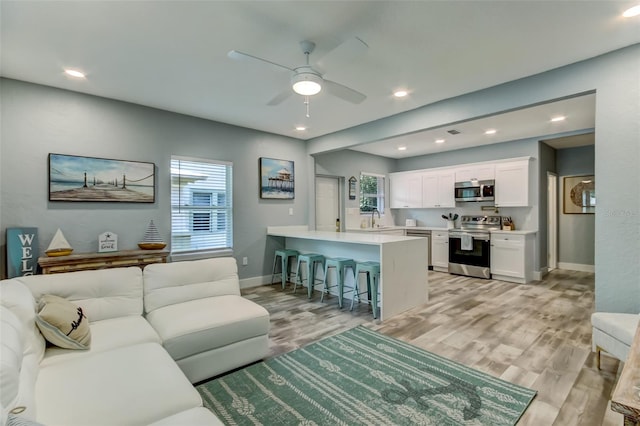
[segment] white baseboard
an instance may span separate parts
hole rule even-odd
[[[271,280],[271,275],[264,276],[260,276],[252,277],[240,280],[240,288],[242,289],[256,287],[261,286],[266,284],[270,284]],[[279,277],[275,277],[278,284],[279,284]]]
[[[533,279],[537,281],[539,281],[543,279],[549,272],[549,268],[547,267],[542,267],[540,271],[534,271],[533,274]]]
[[[589,272],[594,273],[595,271],[595,265],[581,264],[570,263],[562,262],[558,262],[558,269],[572,270],[575,271]]]

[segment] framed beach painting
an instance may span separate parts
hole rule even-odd
[[[267,199],[294,199],[295,192],[294,161],[266,158],[262,156],[259,160],[260,190],[260,198]]]
[[[596,202],[595,187],[595,176],[591,175],[575,176],[564,177],[563,184],[564,199],[563,206],[563,213],[568,214],[591,214],[595,213]]]
[[[49,201],[86,202],[117,202],[150,203],[155,202],[155,167],[153,163],[88,157],[49,153]]]

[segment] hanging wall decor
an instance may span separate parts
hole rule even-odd
[[[350,177],[348,181],[349,183],[349,192],[348,190],[350,200],[355,200],[356,198],[356,187],[357,179],[353,176],[351,177]]]
[[[155,167],[154,163],[55,154],[51,153],[49,157],[49,201],[90,202],[120,202],[151,203],[155,202]]]
[[[294,161],[267,158],[261,157],[259,161],[260,189],[260,197],[264,199],[294,199],[295,192]]]
[[[595,185],[595,176],[591,175],[575,176],[564,177],[563,182],[564,199],[563,206],[563,213],[568,214],[591,214],[595,213],[596,204]]]

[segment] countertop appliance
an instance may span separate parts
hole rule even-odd
[[[431,252],[431,230],[419,229],[406,229],[405,234],[407,236],[419,237],[423,237],[427,239],[427,244],[428,248],[427,253],[428,253],[427,258],[427,264],[429,270],[433,269],[432,263]]]
[[[461,216],[461,227],[449,230],[449,263],[448,270],[450,273],[489,279],[491,277],[490,266],[490,230],[501,230],[501,216]]]
[[[495,187],[495,180],[484,180],[480,181],[476,180],[471,180],[473,181],[456,182],[454,186],[455,196],[455,201],[460,202],[465,202],[494,201],[495,199],[494,193]]]

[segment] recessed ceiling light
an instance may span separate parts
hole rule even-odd
[[[628,9],[623,13],[623,17],[632,17],[640,15],[640,5],[637,5]]]
[[[397,149],[400,151],[404,151],[408,148],[405,146],[399,146]]]
[[[564,116],[556,116],[558,117],[554,117],[550,120],[553,122],[556,122],[563,121],[567,118]]]
[[[400,98],[404,97],[408,95],[408,92],[405,90],[398,90],[394,92],[394,96],[398,98]]]
[[[306,129],[306,127],[302,126],[296,126],[295,130],[300,131],[305,131]]]
[[[497,131],[494,129],[490,129],[486,131],[485,132],[486,135],[491,135],[496,133]]]
[[[85,78],[85,74],[79,71],[71,69],[65,69],[64,71],[67,75],[78,78]]]
[[[439,139],[435,140],[435,143],[440,144],[445,142],[445,139]]]

